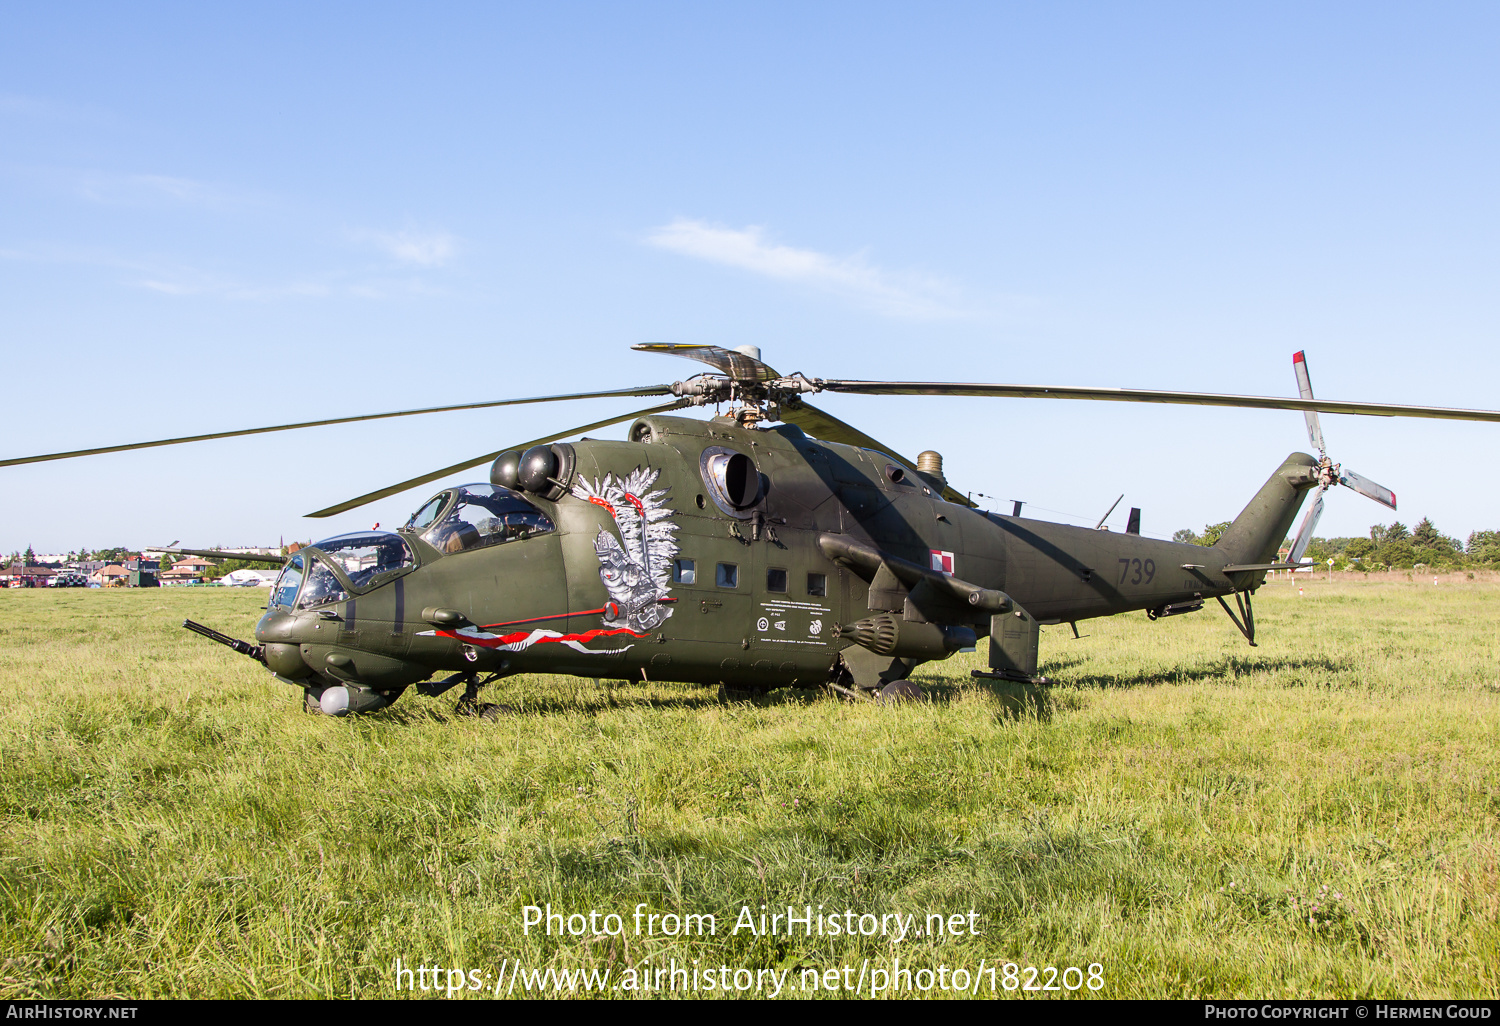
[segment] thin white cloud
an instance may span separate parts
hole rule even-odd
[[[276,197],[240,186],[209,182],[176,175],[128,172],[64,166],[0,161],[0,176],[17,180],[38,191],[64,195],[90,203],[111,207],[141,209],[194,208],[223,213],[267,210],[284,206]]]
[[[934,318],[962,315],[952,302],[954,287],[938,279],[922,275],[891,273],[869,264],[860,253],[845,258],[771,242],[760,225],[738,229],[680,217],[651,231],[644,239],[648,244],[693,258],[744,269],[749,272],[838,294],[893,316]]]
[[[322,297],[334,294],[335,289],[318,282],[291,282],[267,285],[250,283],[197,274],[190,272],[182,276],[142,279],[132,282],[137,287],[172,296],[206,296],[237,300],[260,301],[296,297]],[[358,294],[355,289],[350,289],[351,294]]]
[[[127,174],[89,170],[46,168],[28,168],[29,175],[47,185],[58,186],[85,200],[105,205],[135,207],[154,207],[162,205],[178,205],[223,210],[264,204],[247,193],[183,177],[157,174]]]
[[[180,201],[190,203],[214,203],[222,199],[223,193],[203,183],[179,177],[156,175],[133,175],[128,180],[131,184],[146,192],[153,192]]]
[[[10,93],[0,93],[0,114],[11,114],[35,117],[55,116],[61,109],[55,103],[20,94]]]
[[[457,239],[447,232],[404,230],[396,232],[362,232],[356,235],[399,262],[425,267],[440,267],[450,261],[456,254],[458,247]]]
[[[203,297],[242,301],[271,301],[290,298],[351,297],[374,300],[437,295],[442,292],[418,278],[332,272],[283,281],[253,281],[175,262],[131,259],[93,248],[47,247],[33,250],[0,248],[0,260],[34,263],[68,264],[108,268],[124,272],[121,283],[165,296],[182,297]]]
[[[147,279],[136,283],[139,287],[171,295],[188,295],[195,294],[203,290],[181,282],[153,280]]]

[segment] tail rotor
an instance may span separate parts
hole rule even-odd
[[[1305,410],[1304,415],[1310,443],[1319,451],[1319,462],[1317,471],[1319,486],[1290,551],[1289,561],[1296,564],[1300,561],[1313,536],[1313,532],[1324,508],[1324,495],[1331,486],[1338,484],[1345,486],[1392,509],[1396,510],[1396,497],[1394,492],[1333,462],[1328,456],[1317,411]],[[1304,401],[1314,398],[1304,351],[1300,351],[1293,355],[1293,364],[1300,396]]]

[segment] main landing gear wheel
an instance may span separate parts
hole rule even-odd
[[[765,688],[753,686],[743,687],[732,687],[721,683],[718,693],[718,701],[723,704],[750,702],[767,693]]]
[[[880,690],[877,700],[878,704],[895,704],[907,702],[917,702],[925,700],[925,695],[919,686],[908,680],[901,680],[889,683]]]

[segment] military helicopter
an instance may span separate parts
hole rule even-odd
[[[1253,596],[1269,571],[1298,566],[1331,486],[1342,485],[1395,509],[1395,493],[1332,462],[1325,447],[1317,412],[1500,421],[1500,412],[1316,400],[1302,352],[1294,356],[1299,398],[1020,385],[853,381],[780,374],[761,360],[759,349],[652,343],[634,349],[690,358],[712,368],[685,381],[591,393],[506,400],[301,423],[0,461],[0,466],[249,434],[434,412],[598,397],[671,396],[668,402],[485,454],[308,514],[323,518],[488,463],[488,480],[443,488],[396,530],[339,534],[287,556],[253,557],[283,565],[251,644],[187,620],[184,626],[263,663],[275,680],[302,691],[304,708],[331,716],[389,707],[410,688],[432,697],[463,685],[458,710],[492,716],[498,708],[478,701],[479,688],[510,675],[534,672],[717,685],[732,697],[784,686],[825,688],[854,699],[896,700],[921,696],[909,677],[916,666],[989,641],[987,678],[1038,683],[1039,627],[1142,609],[1154,620],[1198,611],[1213,597],[1251,644],[1256,644]],[[1284,460],[1212,548],[1141,537],[1136,509],[1124,534],[984,512],[947,482],[936,451],[911,460],[806,401],[818,392],[1056,398],[1302,410],[1317,457],[1295,452]],[[625,441],[558,440],[630,420]],[[1309,492],[1315,497],[1285,563],[1275,557]],[[731,409],[706,421],[671,414],[711,404]],[[210,550],[172,548],[188,555],[231,555]]]

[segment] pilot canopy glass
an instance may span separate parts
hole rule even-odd
[[[441,553],[456,553],[529,538],[556,530],[551,520],[517,492],[488,484],[477,483],[462,486],[449,493],[454,499],[445,513],[433,522],[436,512],[431,501],[413,518],[412,526],[419,530],[424,526],[422,519],[427,516],[431,525],[420,536]]]
[[[302,582],[304,565],[301,555],[293,555],[284,566],[272,589],[272,604],[291,609]]]
[[[379,584],[386,575],[414,566],[414,558],[411,550],[399,535],[389,532],[358,532],[337,536],[315,544],[329,562],[338,565],[355,589],[359,590]]]
[[[359,594],[385,583],[416,565],[413,552],[405,540],[391,532],[359,532],[332,537],[319,542],[310,551],[291,556],[273,590],[273,604],[283,607],[305,609],[349,599],[351,593]]]
[[[325,561],[314,559],[309,568],[306,582],[303,587],[296,607],[303,609],[345,600],[349,597],[345,587]]]

